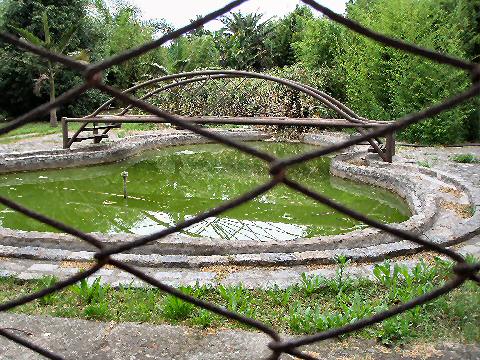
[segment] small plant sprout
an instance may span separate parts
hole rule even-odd
[[[162,306],[162,313],[165,318],[170,320],[177,321],[184,320],[192,316],[195,309],[194,305],[179,298],[173,295],[167,295],[164,299]],[[194,292],[191,287],[181,287],[178,289],[186,294],[190,295]]]
[[[342,293],[344,289],[344,288],[347,284],[345,277],[345,270],[350,261],[345,255],[339,255],[335,257],[335,260],[338,266],[336,270],[336,275],[337,289],[336,289],[338,293]]]
[[[105,300],[106,292],[108,286],[105,287],[101,285],[101,277],[97,277],[90,285],[86,279],[82,279],[79,284],[74,284],[71,288],[74,293],[80,298],[83,303],[87,304],[94,304],[101,303]]]
[[[301,276],[301,285],[302,289],[306,296],[310,296],[315,293],[319,291],[324,285],[325,287],[325,279],[317,275],[307,275],[306,273],[302,273]]]
[[[53,287],[58,280],[55,276],[46,276],[40,279],[40,286],[38,286],[42,289],[45,288]],[[52,293],[46,295],[39,299],[39,300],[42,305],[50,305],[54,303],[56,298],[56,293]]]

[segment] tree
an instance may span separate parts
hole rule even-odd
[[[103,29],[94,26],[91,22],[90,10],[91,0],[2,0],[1,4],[0,21],[0,30],[13,33],[12,26],[18,28],[27,30],[45,40],[43,25],[43,13],[47,12],[51,40],[59,40],[75,23],[78,27],[63,53],[71,53],[76,49],[86,49],[92,61],[98,60],[93,48],[101,37]],[[5,113],[7,118],[20,115],[27,109],[31,109],[49,101],[49,84],[46,80],[39,83],[35,81],[45,70],[45,64],[40,57],[19,49],[14,46],[0,42],[0,94],[0,113]],[[99,105],[104,99],[97,92],[92,90],[73,100],[57,111],[59,116],[76,116],[87,113]],[[58,67],[55,78],[55,89],[57,93],[61,93],[84,81],[82,75],[75,71],[65,67]],[[32,90],[36,83],[40,86],[38,96]],[[37,120],[47,119],[42,117]]]
[[[221,64],[223,67],[239,69],[249,69],[260,70],[269,66],[270,60],[270,52],[266,40],[272,30],[271,21],[262,21],[263,14],[244,14],[237,12],[228,17],[221,18],[224,26],[215,36],[217,47],[222,55]]]
[[[145,43],[153,40],[154,36],[157,32],[166,32],[170,31],[170,26],[163,20],[145,22],[141,18],[141,13],[138,8],[123,1],[117,1],[113,9],[106,5],[105,0],[95,0],[95,10],[96,8],[95,20],[96,26],[102,28],[103,34],[102,39],[95,45],[95,52],[103,58],[109,57],[139,46]],[[162,71],[166,61],[166,52],[164,48],[160,48],[151,51],[141,56],[129,60],[119,65],[116,65],[106,71],[105,78],[107,82],[120,88],[127,88],[136,82],[152,77],[152,75]]]
[[[271,65],[281,67],[290,66],[296,63],[297,59],[294,43],[300,40],[306,25],[309,20],[313,19],[313,15],[310,7],[297,5],[294,11],[272,24],[272,31],[266,40],[268,45],[271,58]]]
[[[394,120],[412,112],[416,112],[441,101],[467,88],[471,84],[468,74],[448,66],[439,64],[383,45],[339,26],[324,18],[308,20],[302,37],[294,46],[297,52],[298,59],[311,69],[323,68],[331,69],[332,78],[340,79],[339,83],[334,85],[332,94],[340,99],[344,98],[349,106],[359,114],[376,120]],[[378,32],[432,49],[463,58],[474,58],[470,54],[475,45],[469,40],[475,38],[476,30],[466,23],[475,23],[479,13],[474,15],[470,12],[475,9],[471,0],[351,0],[347,7],[348,17]],[[456,108],[415,125],[410,126],[400,134],[405,140],[426,143],[448,143],[464,141],[476,135],[472,125],[474,107],[471,103]]]
[[[33,44],[58,53],[64,53],[72,38],[77,30],[78,26],[77,24],[72,25],[56,43],[52,41],[48,19],[46,10],[42,15],[42,21],[44,40],[42,40],[31,32],[24,28],[18,28],[14,26],[9,26],[27,41]],[[59,66],[49,60],[47,60],[45,65],[41,65],[42,72],[36,82],[34,90],[37,95],[39,95],[42,82],[47,79],[49,83],[49,90],[50,102],[54,102],[56,97],[55,84],[55,77]],[[50,111],[50,125],[54,127],[58,126],[57,116],[55,108]],[[87,57],[85,52],[79,52],[75,58],[86,61]]]
[[[168,67],[171,72],[176,73],[188,71],[192,71],[196,69],[215,68],[219,66],[220,60],[220,55],[212,36],[207,34],[208,35],[192,36],[187,37],[183,36],[178,38],[168,47],[169,63]]]

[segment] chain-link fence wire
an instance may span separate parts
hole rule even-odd
[[[0,304],[0,312],[9,310],[65,288],[94,274],[108,264],[134,275],[150,285],[190,303],[263,332],[272,339],[268,345],[272,352],[269,359],[278,359],[284,352],[302,359],[317,359],[302,351],[298,347],[352,332],[374,324],[430,301],[462,285],[465,281],[470,280],[480,283],[480,263],[469,264],[462,255],[416,235],[379,222],[334,201],[289,178],[287,172],[290,166],[339,151],[373,138],[386,135],[455,107],[480,94],[480,65],[382,35],[334,12],[312,0],[301,1],[333,20],[358,33],[385,45],[469,72],[473,85],[465,91],[421,111],[403,117],[389,124],[339,143],[321,149],[282,159],[194,124],[110,86],[103,83],[101,74],[103,70],[143,54],[204,25],[208,22],[227,13],[248,0],[236,0],[180,29],[171,32],[158,39],[95,64],[89,65],[76,61],[71,58],[34,45],[6,32],[0,32],[0,40],[54,62],[62,64],[83,74],[86,82],[60,95],[55,101],[41,105],[0,128],[0,135],[5,134],[30,122],[73,99],[90,89],[98,89],[125,103],[157,116],[167,119],[171,124],[184,128],[211,140],[263,160],[269,166],[271,179],[267,182],[233,200],[227,201],[218,206],[167,229],[126,242],[108,247],[97,235],[91,235],[26,208],[0,195],[0,203],[14,210],[89,243],[97,248],[95,265],[85,271],[37,292]],[[409,240],[427,249],[448,257],[457,264],[453,267],[454,276],[441,287],[407,302],[394,306],[387,310],[343,326],[307,336],[283,340],[277,331],[265,324],[214,304],[197,299],[161,282],[138,269],[115,259],[111,256],[144,245],[181,230],[247,202],[269,191],[278,184],[282,184],[338,211],[368,225],[385,231],[401,239]],[[50,359],[63,359],[62,355],[53,353],[5,329],[0,329],[1,335]]]

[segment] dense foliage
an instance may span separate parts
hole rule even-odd
[[[15,33],[13,27],[27,30],[41,39],[45,39],[44,28],[42,21],[43,14],[47,13],[51,32],[51,37],[54,42],[58,41],[62,36],[74,24],[78,24],[78,30],[65,52],[67,53],[77,48],[88,48],[88,44],[92,42],[93,34],[90,32],[86,17],[87,0],[57,1],[38,1],[33,0],[20,2],[14,1],[3,1],[2,6],[2,28]],[[5,113],[12,116],[18,115],[28,109],[48,101],[49,93],[48,85],[44,84],[36,97],[34,90],[36,80],[40,79],[45,63],[30,55],[16,49],[12,46],[2,44],[0,48],[0,87],[2,95],[0,99],[0,113]],[[73,72],[64,69],[58,76],[57,91],[62,92],[81,80],[79,76]]]
[[[216,32],[201,28],[129,62],[109,69],[103,77],[108,83],[124,89],[137,82],[166,74],[209,68],[228,68],[266,72],[304,81],[318,87],[344,102],[362,116],[379,120],[394,120],[438,102],[468,87],[471,81],[466,73],[382,46],[312,13],[308,7],[298,6],[293,12],[282,18],[265,19],[261,14],[233,13],[221,19],[224,26]],[[11,26],[24,28],[42,38],[41,14],[46,11],[52,27],[52,38],[57,39],[71,24],[78,24],[78,30],[65,52],[84,49],[92,62],[105,58],[153,39],[173,29],[163,20],[144,22],[137,8],[124,1],[116,1],[114,6],[107,6],[105,0],[0,0],[0,28],[11,30]],[[377,31],[411,42],[473,61],[480,62],[480,0],[350,0],[347,7],[347,16]],[[37,97],[32,89],[39,76],[38,59],[2,43],[0,50],[0,115],[11,117],[48,100],[48,88],[45,84]],[[479,139],[479,101],[477,100],[407,129],[401,135],[405,140],[426,143],[452,143]],[[85,115],[105,98],[96,92],[91,92],[62,110],[61,114]],[[66,69],[58,74],[56,89],[59,94],[82,80],[78,74]],[[274,97],[283,96],[275,92]]]

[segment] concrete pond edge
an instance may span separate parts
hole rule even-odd
[[[192,238],[178,233],[127,253],[115,255],[117,259],[139,266],[174,268],[198,268],[216,265],[263,266],[285,266],[315,264],[333,264],[337,255],[344,255],[356,262],[372,262],[403,255],[413,254],[421,250],[419,246],[407,241],[397,239],[377,229],[368,228],[341,235],[310,238],[279,242],[267,241],[263,242],[231,241],[203,238]],[[418,234],[424,234],[431,229],[442,210],[439,205],[440,197],[431,189],[448,186],[467,195],[469,205],[476,209],[480,206],[479,194],[471,189],[471,185],[450,174],[410,165],[382,163],[376,156],[357,151],[335,155],[331,165],[331,173],[336,176],[389,189],[404,198],[413,214],[407,221],[393,226]],[[0,161],[0,173],[92,165],[122,160],[146,150],[167,146],[206,143],[207,139],[188,132],[177,132],[171,134],[137,135],[112,143],[74,150],[57,150],[7,154]],[[65,234],[30,232],[5,229],[0,229],[0,256],[24,259],[35,259],[45,261],[69,261],[84,262],[93,260],[95,249],[83,241]],[[433,239],[437,243],[448,246],[462,242],[479,233],[480,225],[480,211],[475,211],[473,216],[455,225],[453,236]],[[220,131],[218,132],[240,141],[264,140],[270,138],[268,134],[251,130]],[[114,244],[123,241],[133,240],[134,236],[127,234],[106,235],[94,234],[105,242]],[[321,145],[318,141],[310,137],[303,142]]]

